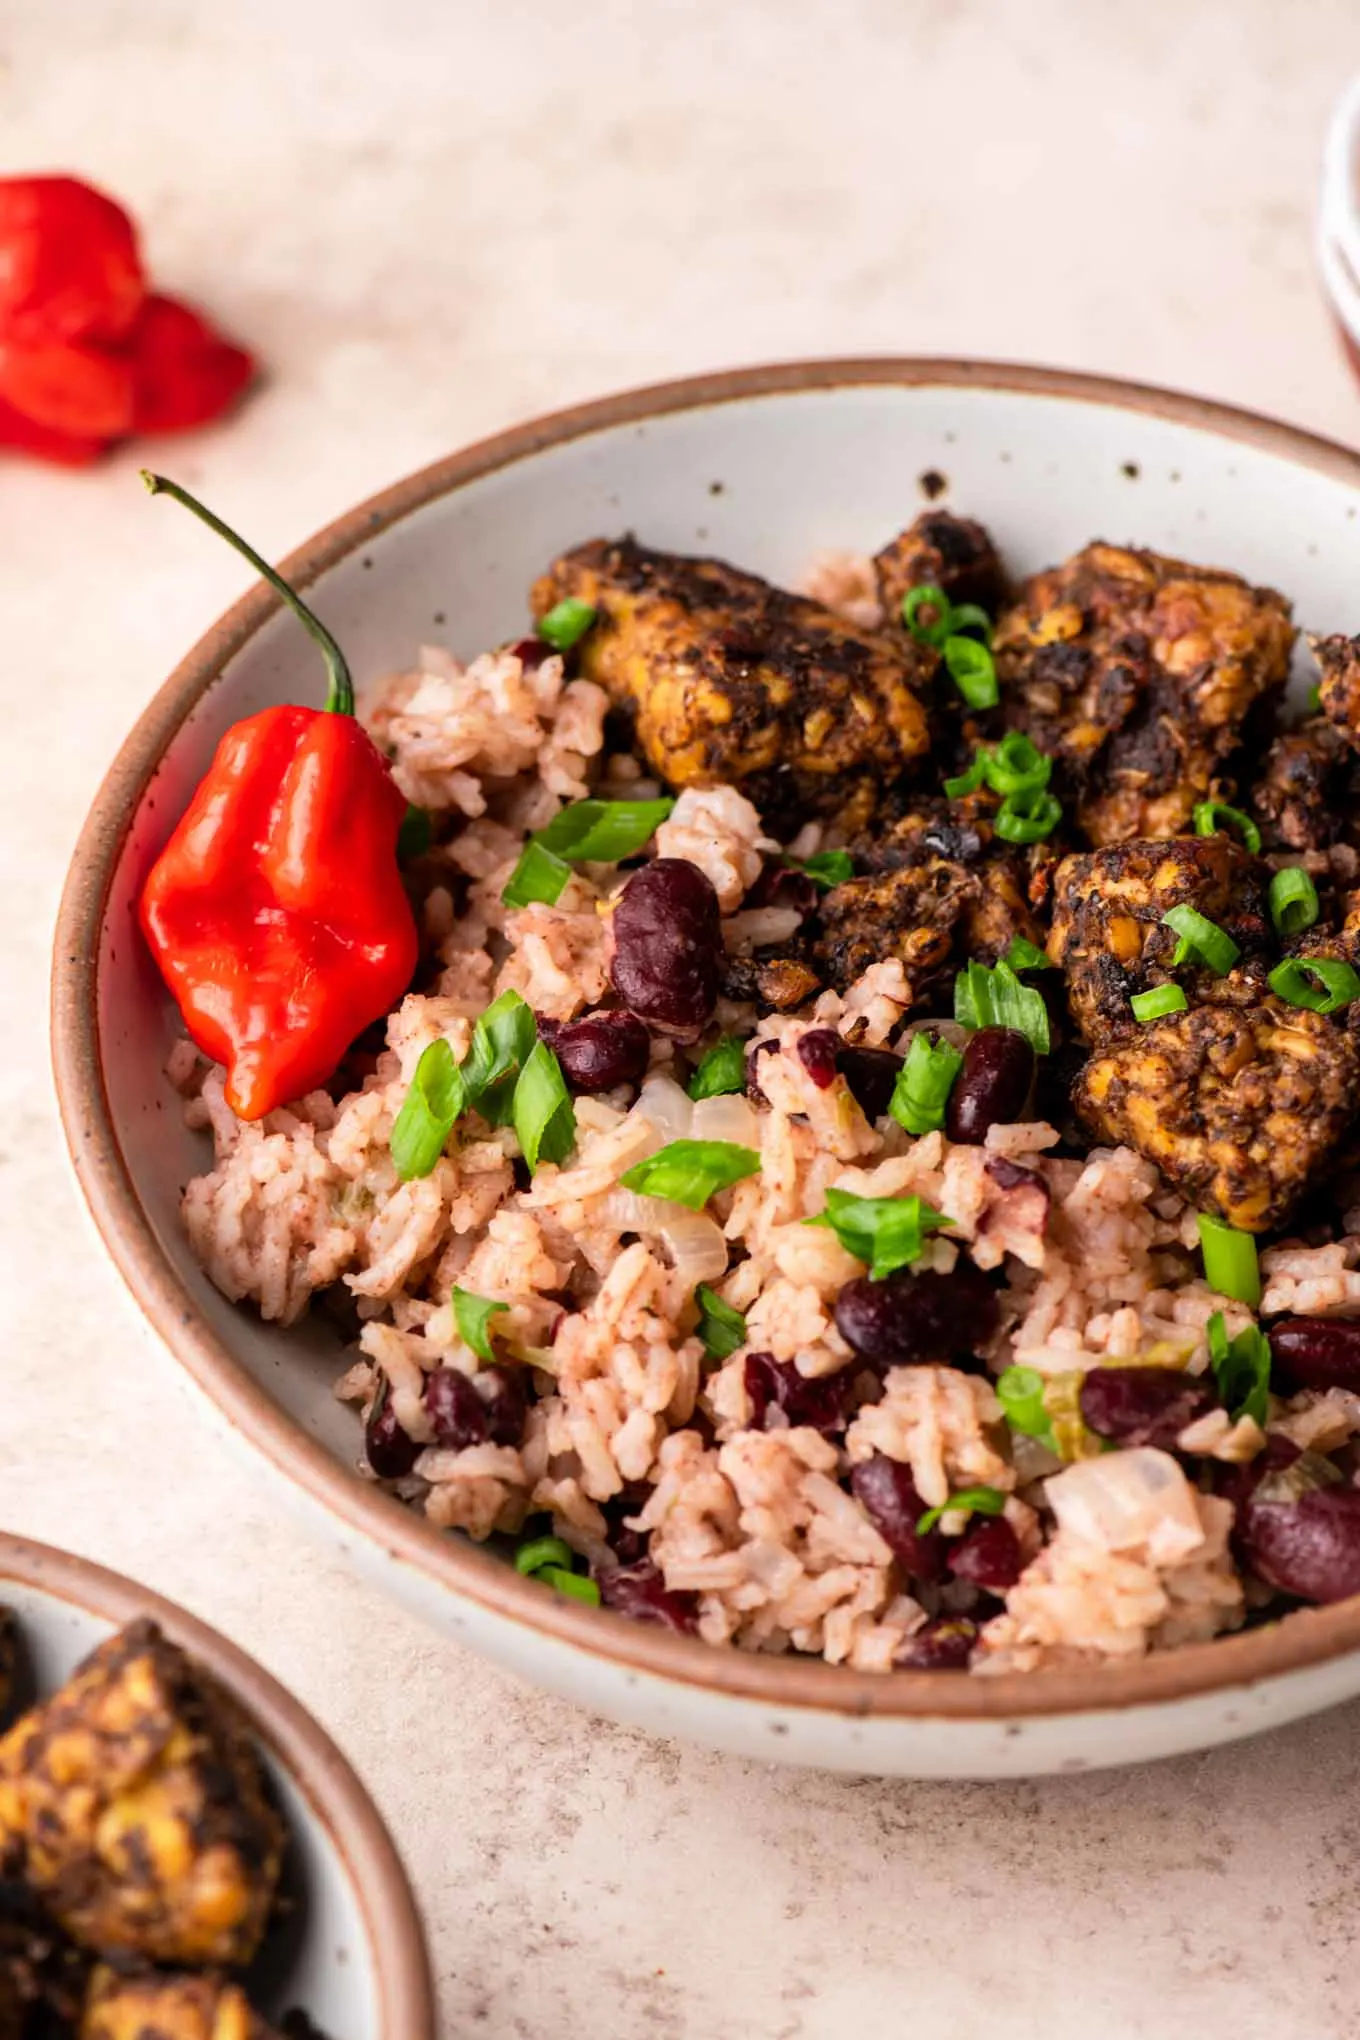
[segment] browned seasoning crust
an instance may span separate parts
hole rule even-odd
[[[124,1953],[171,1965],[246,1964],[260,1944],[277,1886],[284,1841],[284,1826],[269,1800],[260,1761],[236,1707],[152,1622],[137,1621],[99,1647],[56,1694],[29,1711],[0,1742],[0,1829],[10,1866],[76,1941],[103,1954]]]
[[[1196,1205],[1243,1231],[1261,1233],[1278,1224],[1307,1184],[1329,1162],[1354,1114],[1360,1058],[1350,1036],[1327,1019],[1271,998],[1251,1007],[1202,1006],[1153,1021],[1128,1041],[1092,1057],[1077,1080],[1073,1098],[1079,1116],[1096,1141],[1131,1145],[1157,1165],[1169,1183]]]
[[[756,803],[771,828],[794,827],[810,813],[839,816],[847,827],[869,818],[883,786],[927,750],[928,734],[921,698],[935,661],[917,646],[851,625],[814,603],[721,562],[650,551],[626,539],[591,541],[562,556],[535,585],[531,599],[536,618],[570,595],[596,606],[600,618],[578,647],[579,670],[636,714],[636,737],[652,769],[671,786],[737,785]]]
[[[1176,834],[1188,827],[1195,803],[1215,795],[1231,798],[1230,762],[1250,711],[1284,687],[1294,635],[1286,598],[1225,571],[1194,566],[1152,552],[1093,542],[1064,563],[1033,576],[998,622],[994,644],[1007,717],[1060,760],[1062,789],[1075,796],[1077,824],[1095,844]]]
[[[1262,771],[1251,791],[1250,808],[1261,830],[1264,851],[1310,851],[1326,849],[1336,841],[1355,836],[1357,762],[1341,730],[1324,716],[1317,716],[1276,737],[1267,753]]]
[[[41,1918],[29,1901],[11,1887],[0,1887],[0,2040],[59,2040],[62,2035],[75,2035],[89,1972],[89,1958],[73,1947],[51,1923]]]
[[[1309,635],[1308,644],[1319,666],[1319,705],[1324,716],[1334,725],[1351,748],[1360,751],[1360,637],[1336,635]]]
[[[88,2002],[79,2029],[79,2040],[279,2040],[278,2033],[254,2012],[239,1985],[208,1975],[121,1974],[101,1965],[92,1978]]]
[[[1182,986],[1191,1003],[1251,1003],[1264,996],[1271,933],[1260,865],[1238,843],[1222,832],[1210,836],[1124,842],[1064,859],[1056,871],[1049,954],[1064,970],[1070,1007],[1078,1033],[1091,1045],[1104,1045],[1141,1031],[1129,1004],[1135,994],[1171,980]],[[1239,947],[1242,960],[1226,977],[1186,964],[1171,968],[1180,937],[1163,922],[1167,911],[1186,904],[1226,931]]]
[[[874,565],[879,592],[889,623],[898,624],[903,598],[914,586],[938,586],[955,605],[977,604],[994,616],[1005,598],[1007,579],[990,536],[982,524],[944,510],[927,510],[876,555]]]

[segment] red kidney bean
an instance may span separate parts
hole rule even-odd
[[[489,1427],[487,1410],[471,1378],[456,1367],[443,1366],[427,1374],[423,1394],[424,1404],[434,1430],[436,1443],[442,1448],[456,1451],[486,1441]]]
[[[895,1666],[901,1669],[966,1671],[978,1636],[978,1625],[970,1619],[959,1617],[941,1617],[927,1623],[907,1639],[895,1660]]]
[[[1245,1507],[1239,1533],[1244,1553],[1253,1570],[1270,1585],[1308,1603],[1326,1604],[1360,1593],[1360,1489],[1337,1485],[1307,1489],[1294,1500],[1263,1500],[1259,1489]],[[1269,1492],[1274,1483],[1268,1479],[1260,1485]]]
[[[946,1105],[945,1130],[952,1141],[981,1144],[991,1126],[1022,1120],[1034,1084],[1036,1061],[1034,1049],[1026,1036],[1015,1029],[988,1026],[975,1031],[968,1040],[962,1064]]]
[[[1284,1469],[1300,1457],[1300,1448],[1282,1434],[1270,1433],[1263,1451],[1251,1460],[1240,1464],[1212,1462],[1210,1470],[1215,1492],[1231,1502],[1236,1513],[1237,1532],[1240,1536],[1248,1504],[1263,1479]]]
[[[1083,1378],[1079,1399],[1082,1418],[1092,1432],[1129,1446],[1151,1446],[1171,1450],[1180,1431],[1213,1408],[1218,1399],[1210,1381],[1156,1366],[1094,1367]]]
[[[945,1541],[937,1528],[921,1535],[915,1527],[926,1508],[907,1466],[877,1452],[870,1459],[853,1464],[850,1474],[850,1489],[908,1577],[927,1584],[940,1580],[943,1570]]]
[[[528,671],[536,671],[554,652],[554,648],[544,639],[537,637],[527,637],[516,641],[508,647],[509,652],[520,660],[523,668]]]
[[[951,1274],[902,1268],[878,1282],[859,1277],[842,1287],[834,1308],[835,1322],[843,1337],[870,1366],[880,1371],[900,1365],[949,1362],[959,1356],[972,1358],[996,1333],[1000,1314],[996,1292],[984,1274],[972,1263],[961,1259]]]
[[[840,1050],[839,1067],[852,1095],[867,1119],[872,1122],[886,1115],[904,1059],[890,1050],[843,1045]]]
[[[400,1425],[392,1408],[389,1384],[383,1379],[365,1427],[365,1450],[370,1468],[381,1479],[396,1480],[412,1472],[421,1448]]]
[[[814,1028],[801,1035],[797,1042],[797,1054],[805,1070],[818,1089],[826,1090],[833,1084],[838,1073],[841,1042],[836,1032],[829,1028]]]
[[[482,1397],[489,1441],[497,1444],[517,1448],[522,1444],[527,1420],[528,1404],[522,1371],[497,1364],[483,1368],[476,1379]]]
[[[767,1419],[771,1408],[781,1409],[791,1426],[810,1426],[826,1435],[843,1429],[848,1419],[848,1406],[853,1387],[854,1368],[818,1378],[803,1377],[793,1361],[780,1363],[768,1351],[747,1354],[744,1367],[744,1382],[752,1407],[751,1428],[769,1429]]]
[[[1285,1389],[1338,1387],[1360,1392],[1360,1318],[1327,1318],[1292,1316],[1275,1321],[1268,1334],[1274,1367]]]
[[[1018,1538],[1010,1523],[1003,1517],[989,1518],[975,1515],[961,1539],[947,1546],[946,1559],[949,1570],[955,1577],[1000,1596],[1020,1578],[1024,1562]]]
[[[630,1011],[604,1009],[566,1023],[539,1016],[537,1022],[539,1035],[556,1055],[570,1090],[579,1094],[595,1094],[640,1081],[648,1068],[650,1041],[646,1026]]]
[[[659,857],[632,874],[613,913],[612,985],[625,1005],[653,1028],[678,1036],[697,1038],[712,1012],[718,995],[722,957],[721,917],[716,893],[707,876],[688,860]]]
[[[692,1634],[697,1630],[697,1598],[693,1594],[668,1590],[661,1572],[652,1561],[645,1559],[637,1563],[601,1570],[595,1574],[603,1605],[639,1622],[665,1628],[677,1633]]]

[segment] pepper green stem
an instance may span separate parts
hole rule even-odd
[[[277,572],[250,545],[180,484],[144,469],[141,477],[150,494],[166,493],[182,504],[244,557],[284,601],[320,649],[326,665],[329,682],[325,710],[352,716],[355,712],[355,695],[351,672],[342,651],[328,629]]]

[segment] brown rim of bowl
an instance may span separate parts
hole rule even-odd
[[[139,1617],[151,1617],[244,1706],[265,1748],[295,1783],[349,1874],[372,1953],[381,2033],[386,2040],[436,2040],[435,1999],[423,1929],[405,1870],[374,1804],[347,1760],[312,1716],[269,1673],[227,1639],[183,1609],[132,1580],[81,1557],[35,1541],[0,1532],[0,1592],[8,1581],[37,1589],[119,1627]]]
[[[1101,1710],[1178,1700],[1313,1666],[1360,1647],[1360,1596],[1324,1609],[1298,1611],[1280,1623],[1111,1668],[1085,1667],[972,1679],[936,1672],[859,1673],[813,1660],[722,1650],[556,1597],[468,1541],[449,1537],[340,1464],[281,1412],[213,1332],[157,1243],[124,1162],[103,1082],[97,1025],[100,937],[111,881],[131,820],[169,740],[236,653],[280,605],[263,585],[239,600],[198,643],[154,696],[115,758],[87,818],[72,861],[57,920],[52,987],[53,1056],[59,1104],[76,1174],[109,1252],[157,1333],[238,1433],[334,1520],[411,1571],[488,1612],[621,1668],[767,1706],[804,1708],[850,1716],[978,1720]],[[1166,419],[1266,451],[1360,488],[1360,455],[1308,431],[1233,406],[1131,382],[1022,365],[941,359],[874,357],[784,363],[694,376],[582,404],[496,434],[389,487],[329,525],[281,563],[284,576],[302,587],[404,517],[472,480],[574,439],[677,412],[783,393],[869,385],[981,388],[1081,401]]]

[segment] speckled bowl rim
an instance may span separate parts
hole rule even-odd
[[[407,1875],[375,1805],[343,1755],[312,1716],[262,1667],[223,1636],[178,1606],[134,1581],[86,1559],[39,1542],[0,1532],[0,1601],[8,1583],[21,1584],[119,1627],[143,1616],[153,1619],[241,1703],[259,1740],[297,1788],[350,1876],[368,1944],[382,2040],[437,2040],[434,1992],[424,1934]]]
[[[1360,1648],[1360,1596],[1237,1635],[1112,1667],[1074,1667],[973,1679],[940,1672],[859,1673],[816,1660],[720,1649],[547,1594],[494,1555],[441,1531],[344,1467],[278,1408],[212,1330],[155,1239],[124,1162],[103,1079],[97,1021],[100,938],[112,877],[133,817],[171,738],[226,666],[279,605],[263,585],[240,599],[196,645],[157,693],[121,748],[91,808],[74,854],[57,920],[52,987],[52,1046],[59,1105],[76,1173],[106,1246],[150,1323],[230,1425],[343,1529],[377,1545],[394,1563],[504,1619],[624,1669],[740,1701],[855,1718],[989,1720],[1128,1708],[1206,1695],[1318,1665]],[[1133,382],[1026,365],[932,358],[871,357],[791,362],[703,374],[580,404],[494,435],[398,481],[330,524],[281,563],[284,575],[302,588],[382,531],[465,484],[571,440],[682,411],[788,393],[870,386],[982,389],[1091,403],[1211,432],[1360,488],[1360,455],[1316,434],[1238,407]]]

